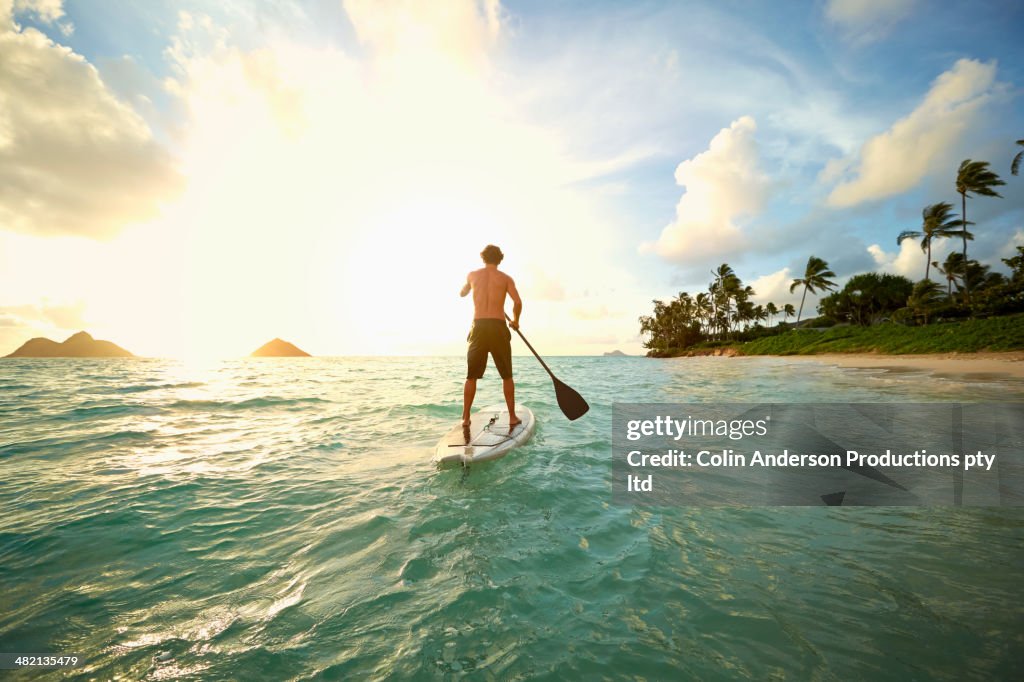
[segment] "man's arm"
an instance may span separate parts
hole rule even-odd
[[[519,322],[523,307],[522,300],[518,292],[513,279],[509,276],[508,281],[508,287],[507,291],[513,302],[513,320],[509,323],[512,328],[517,330],[519,326]]]
[[[464,297],[468,295],[471,290],[471,284],[469,275],[467,275],[466,281],[463,287],[460,292],[460,297]]]

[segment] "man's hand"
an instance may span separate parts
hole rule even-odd
[[[518,331],[519,327],[519,323],[518,320],[511,320],[509,323],[510,328],[511,328]]]

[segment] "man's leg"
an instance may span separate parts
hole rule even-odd
[[[495,365],[503,381],[503,391],[509,415],[510,425],[515,425],[521,422],[515,411],[515,389],[512,371],[511,340],[511,333],[507,327],[503,327],[503,337],[497,341],[492,353]]]
[[[514,378],[503,378],[503,391],[510,418],[510,425],[514,425],[519,423],[522,421],[517,416],[515,410],[515,397]]]
[[[476,392],[477,380],[482,377],[486,369],[487,357],[487,351],[485,346],[481,346],[481,342],[475,322],[467,338],[469,345],[467,352],[467,372],[464,387],[464,404],[462,424],[465,428],[470,424],[472,407]]]
[[[464,385],[464,406],[462,419],[462,423],[464,426],[470,424],[470,414],[476,391],[477,379],[473,378],[467,378]]]

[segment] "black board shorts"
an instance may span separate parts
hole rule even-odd
[[[469,345],[467,355],[467,379],[482,379],[486,369],[488,352],[492,356],[499,375],[504,379],[512,378],[511,332],[503,319],[476,319],[467,337]]]

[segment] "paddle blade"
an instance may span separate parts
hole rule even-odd
[[[571,421],[578,419],[586,413],[589,409],[589,405],[581,395],[576,391],[556,378],[552,377],[558,404],[565,416]]]

